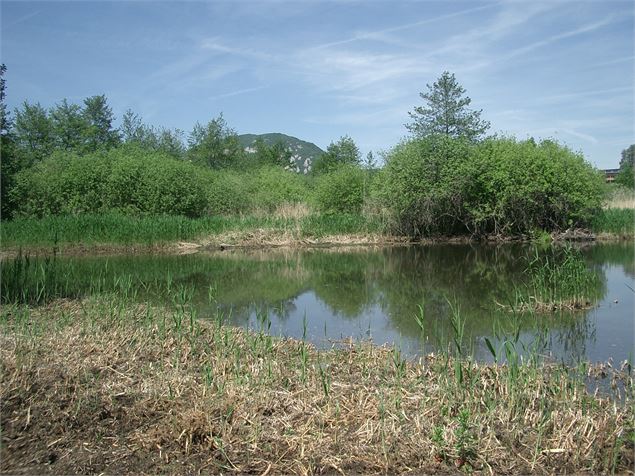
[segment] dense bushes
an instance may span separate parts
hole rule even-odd
[[[602,180],[595,170],[579,155],[552,141],[544,141],[538,144],[532,140],[522,141],[506,138],[494,138],[476,144],[441,136],[431,136],[424,139],[406,142],[400,145],[392,152],[382,173],[382,201],[391,213],[395,231],[415,236],[466,233],[478,235],[489,233],[513,234],[529,232],[534,229],[550,230],[588,224],[594,213],[599,209],[602,198]]]
[[[247,171],[223,170],[215,171],[173,158],[164,153],[145,151],[136,146],[125,146],[110,151],[79,156],[73,153],[56,152],[49,158],[16,175],[16,183],[10,195],[18,216],[37,217],[68,214],[97,213],[116,211],[128,214],[167,214],[189,216],[241,214],[258,210],[269,212],[286,203],[296,203],[307,200],[307,185],[304,177],[280,168],[264,167]]]
[[[134,146],[110,151],[80,156],[70,153],[58,153],[28,169],[21,171],[16,177],[16,184],[11,195],[17,214],[23,216],[41,216],[100,212],[115,210],[128,213],[173,214],[193,217],[202,215],[206,208],[205,173],[191,164],[173,159],[161,153],[144,152]]]
[[[314,195],[317,208],[321,211],[327,213],[360,213],[364,200],[364,185],[365,171],[354,165],[343,165],[333,169],[329,172],[318,177],[316,181]]]
[[[224,215],[248,213],[256,211],[272,212],[282,205],[306,202],[309,191],[307,181],[305,177],[275,166],[266,166],[244,171],[239,171],[230,169],[215,171],[210,179],[207,187],[208,201],[208,213],[214,215]]]
[[[492,233],[508,235],[527,233],[537,229],[550,230],[590,224],[600,207],[604,188],[601,177],[581,156],[552,141],[538,143],[504,138],[494,138],[477,143],[441,136],[403,142],[388,155],[385,168],[375,175],[353,164],[337,166],[325,174],[310,178],[273,166],[214,170],[131,145],[81,156],[68,152],[56,152],[52,156],[17,174],[10,198],[17,215],[30,217],[115,211],[127,214],[166,214],[196,217],[207,215],[232,215],[259,212],[271,213],[284,204],[311,203],[323,214],[359,214],[372,208],[390,216],[393,232],[413,236],[472,234],[477,236]]]

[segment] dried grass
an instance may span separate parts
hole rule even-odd
[[[605,205],[604,208],[611,209],[611,208],[624,209],[635,209],[635,191],[624,187],[615,186],[611,191],[610,196]]]
[[[273,339],[263,334],[198,322],[190,329],[177,329],[172,312],[102,301],[60,302],[45,308],[31,310],[28,319],[18,310],[7,309],[0,343],[2,418],[1,472],[14,474],[71,473],[143,474],[221,472],[270,474],[361,473],[453,473],[466,470],[492,474],[629,472],[633,466],[633,408],[630,392],[624,405],[586,393],[584,386],[560,367],[520,367],[517,378],[510,378],[511,368],[464,361],[456,368],[452,360],[433,355],[417,363],[403,361],[397,352],[363,343],[321,353],[299,341]],[[616,373],[625,389],[632,389],[632,374]],[[306,372],[302,371],[302,349],[306,349]],[[457,368],[461,368],[462,383],[457,382]]]

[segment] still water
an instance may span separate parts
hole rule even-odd
[[[546,358],[569,363],[632,359],[635,340],[634,324],[635,294],[635,251],[632,243],[586,245],[580,250],[589,271],[597,277],[591,294],[593,304],[589,309],[545,314],[511,311],[518,294],[528,293],[526,270],[529,262],[540,250],[528,245],[445,245],[335,249],[235,251],[179,256],[127,256],[74,258],[67,263],[84,281],[98,279],[121,282],[123,276],[134,287],[136,299],[168,302],[174,289],[189,289],[199,317],[214,319],[220,311],[232,325],[266,331],[275,335],[304,338],[320,347],[329,347],[348,338],[398,346],[408,356],[446,349],[456,334],[450,320],[458,315],[463,323],[463,348],[478,360],[491,361],[493,357],[486,343],[486,338],[496,347],[517,335],[517,350],[533,347]]]

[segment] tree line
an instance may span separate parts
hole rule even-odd
[[[221,115],[204,124],[196,123],[190,132],[146,125],[141,117],[128,109],[117,128],[114,115],[104,95],[91,96],[78,105],[64,100],[48,109],[26,102],[9,115],[5,103],[4,68],[2,64],[0,89],[2,132],[2,217],[116,211],[127,213],[169,213],[189,215],[248,213],[259,207],[271,211],[281,204],[303,202],[323,213],[371,213],[386,217],[393,231],[414,236],[449,234],[525,233],[537,228],[551,229],[584,224],[601,205],[602,195],[600,174],[578,154],[553,141],[520,140],[488,134],[490,123],[481,118],[482,110],[470,110],[471,100],[453,74],[445,72],[420,95],[424,103],[408,113],[412,121],[405,127],[411,134],[383,155],[383,167],[378,167],[372,151],[364,159],[354,140],[346,135],[328,145],[325,153],[315,160],[307,178],[290,172],[291,152],[283,142],[270,145],[259,139],[249,154],[242,148],[237,135]],[[622,166],[632,174],[633,145],[623,153]]]

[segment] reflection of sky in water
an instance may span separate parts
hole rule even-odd
[[[234,316],[234,323],[256,330],[262,328],[262,317],[266,312],[270,320],[270,332],[274,335],[301,339],[305,333],[304,326],[306,321],[306,339],[321,348],[329,347],[334,343],[351,338],[355,340],[370,340],[378,345],[388,344],[397,346],[406,354],[412,356],[445,348],[451,344],[451,332],[447,323],[436,327],[435,319],[440,322],[448,319],[447,315],[427,316],[425,333],[413,332],[411,325],[406,328],[402,325],[404,315],[397,320],[390,313],[390,308],[384,300],[383,292],[369,293],[367,302],[357,314],[344,313],[325,303],[312,288],[303,291],[297,296],[268,308],[268,314],[261,305],[252,307],[248,314]],[[571,314],[556,314],[540,317],[537,324],[523,323],[516,348],[521,353],[527,353],[533,344],[544,343],[536,352],[550,359],[574,363],[584,359],[594,362],[612,359],[617,363],[629,358],[635,340],[633,318],[635,306],[635,294],[628,286],[635,288],[634,279],[624,273],[624,267],[617,265],[602,265],[607,291],[595,309]],[[493,325],[477,327],[474,333],[465,336],[465,346],[478,360],[490,362],[493,358],[485,343],[486,336],[500,352],[503,340],[513,340],[513,326],[507,326],[505,331],[500,333],[501,339],[493,338]],[[540,328],[547,329],[543,340],[536,339]],[[498,319],[509,320],[508,316],[499,314]],[[522,319],[535,320],[530,315]]]
[[[586,352],[587,359],[593,362],[598,361],[605,361],[611,357],[617,362],[628,359],[630,353],[632,359],[635,355],[633,350],[635,330],[635,294],[632,289],[635,289],[635,280],[625,274],[623,268],[619,266],[604,266],[607,282],[607,294],[596,309],[592,310],[587,317],[594,331],[593,335],[588,337],[586,343],[587,347]]]
[[[122,292],[118,283],[129,283],[132,288],[125,291],[140,301],[153,301],[170,306],[179,290],[187,290],[200,318],[214,318],[218,306],[233,324],[258,330],[263,324],[263,316],[269,316],[270,326],[264,325],[274,335],[302,338],[306,319],[306,339],[323,348],[347,338],[397,346],[409,356],[446,349],[452,345],[451,308],[459,310],[465,324],[464,349],[480,360],[493,360],[485,340],[489,339],[497,349],[518,331],[516,350],[522,354],[537,343],[544,343],[536,351],[556,361],[576,362],[580,360],[619,362],[628,358],[635,342],[633,316],[635,293],[628,287],[635,288],[635,249],[628,243],[587,245],[581,252],[590,268],[584,276],[592,278],[589,293],[599,305],[586,311],[540,315],[514,314],[499,305],[512,303],[519,292],[527,294],[527,263],[539,253],[558,258],[561,248],[535,248],[529,245],[449,245],[361,248],[352,251],[330,250],[277,250],[170,256],[135,256],[60,258],[55,263],[59,287],[73,297],[92,293],[96,284],[104,292]],[[423,333],[415,319],[421,304],[424,310]]]

